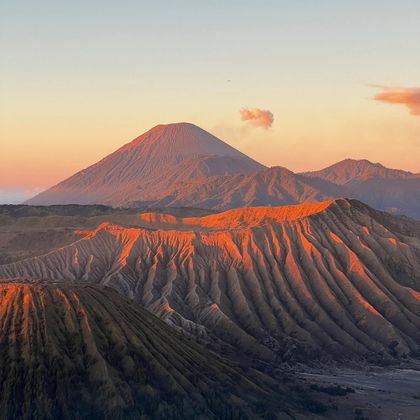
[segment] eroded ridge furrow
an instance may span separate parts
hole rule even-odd
[[[363,346],[370,350],[383,350],[375,344],[375,340],[365,334],[358,324],[359,319],[355,314],[354,308],[361,305],[358,299],[353,299],[359,296],[358,292],[352,287],[349,292],[349,280],[337,269],[336,261],[332,258],[330,253],[326,253],[324,248],[317,243],[315,236],[310,235],[306,238],[310,244],[310,249],[313,257],[312,260],[315,272],[314,278],[321,284],[325,282],[324,289],[320,292],[321,299],[323,298],[325,307],[329,312],[330,316],[334,318],[336,323],[348,333],[352,336],[355,341],[354,345],[358,347]],[[331,290],[324,293],[325,288]]]
[[[354,280],[355,285],[359,284],[358,288],[360,293],[381,313],[385,311],[385,318],[392,323],[397,323],[398,327],[404,329],[408,329],[413,335],[418,329],[418,316],[409,312],[411,307],[417,308],[417,302],[411,294],[407,294],[403,287],[395,281],[385,269],[383,264],[376,257],[371,249],[364,249],[360,247],[360,243],[350,240],[348,246],[332,229],[329,237],[338,244],[337,248],[342,262],[343,270],[347,277]],[[350,231],[346,238],[352,238],[352,234]],[[411,300],[411,305],[407,302]],[[333,227],[337,226],[333,223]]]
[[[329,280],[329,273],[324,270],[324,265],[318,250],[309,240],[301,226],[298,228],[300,244],[302,266],[307,279],[311,286],[312,293],[315,297],[319,307],[325,309],[326,321],[323,323],[325,331],[335,339],[341,346],[345,347],[353,348],[357,351],[361,351],[359,340],[354,336],[354,327],[353,323],[348,317],[347,311],[341,306],[340,296],[336,294]]]
[[[33,419],[35,413],[38,418],[64,418],[73,419],[112,418],[136,419],[141,418],[185,418],[186,412],[189,418],[199,417],[212,419],[243,418],[262,418],[257,403],[263,399],[270,412],[276,413],[285,407],[281,389],[277,386],[274,394],[274,381],[260,372],[248,368],[246,377],[239,366],[220,357],[180,334],[136,304],[125,299],[110,288],[95,286],[82,286],[57,284],[14,282],[0,285],[0,407],[0,417],[6,419],[12,418]]]
[[[420,253],[420,222],[379,213],[354,200],[338,200],[332,202],[283,208],[258,208],[240,209],[200,218],[178,219],[167,225],[165,215],[143,217],[141,228],[127,228],[106,223],[91,231],[84,232],[84,237],[71,245],[38,257],[0,266],[0,277],[7,279],[22,278],[104,284],[111,286],[171,324],[195,334],[214,336],[242,348],[271,358],[273,353],[296,357],[308,353],[318,354],[327,353],[343,357],[376,354],[384,358],[417,353],[420,346]],[[149,219],[153,225],[146,227]]]

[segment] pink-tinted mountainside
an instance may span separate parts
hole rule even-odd
[[[79,172],[53,187],[28,200],[27,204],[37,205],[66,204],[107,204],[115,206],[123,206],[130,202],[137,201],[146,202],[161,198],[176,183],[204,176],[244,173],[265,169],[263,165],[250,158],[199,127],[189,123],[175,123],[177,124],[158,125],[95,164]]]

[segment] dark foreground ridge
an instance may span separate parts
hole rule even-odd
[[[177,419],[200,418],[212,419],[259,418],[269,413],[282,413],[283,391],[268,376],[248,368],[246,376],[241,368],[219,357],[186,338],[140,307],[124,299],[112,289],[88,286],[73,286],[15,283],[0,285],[0,419],[97,419],[101,418],[124,419],[154,418],[159,419]]]

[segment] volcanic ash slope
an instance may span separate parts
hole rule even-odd
[[[28,200],[27,204],[49,205],[54,204],[108,204],[114,206],[125,206],[131,202],[143,202],[154,201],[168,195],[172,188],[179,183],[202,177],[240,173],[247,173],[264,169],[265,167],[199,127],[188,123],[174,123],[176,124],[158,125],[93,165],[77,173],[53,187]]]
[[[193,419],[262,418],[267,412],[288,418],[281,408],[285,407],[281,389],[268,377],[250,368],[245,376],[243,369],[215,355],[183,336],[137,305],[124,299],[115,290],[93,286],[78,286],[14,283],[0,285],[0,419],[147,419]]]
[[[75,243],[40,257],[0,266],[0,277],[9,278],[51,279],[106,284],[116,289],[172,324],[191,332],[205,334],[210,331],[219,338],[261,358],[273,359],[276,352],[284,358],[329,355],[336,357],[375,357],[381,359],[416,354],[420,347],[420,222],[376,211],[357,201],[341,199],[334,201],[283,207],[266,207],[238,209],[204,217],[184,218],[152,213],[140,215],[135,227],[126,227],[104,223],[92,230],[82,232],[83,238]]]

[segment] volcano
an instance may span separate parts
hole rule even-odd
[[[176,124],[158,125],[93,165],[79,172],[53,187],[28,200],[25,204],[38,205],[65,204],[108,204],[114,206],[123,206],[130,202],[148,202],[167,195],[173,186],[181,182],[205,176],[247,173],[263,169],[263,165],[250,158],[204,130],[190,123],[174,123]]]
[[[240,366],[216,355],[176,331],[137,305],[123,298],[112,289],[92,286],[16,283],[0,284],[0,363],[1,419],[98,419],[102,418],[123,419],[151,418],[156,419],[196,419],[266,418],[265,413],[281,412],[286,407],[280,386],[267,376],[249,368],[246,375]]]

